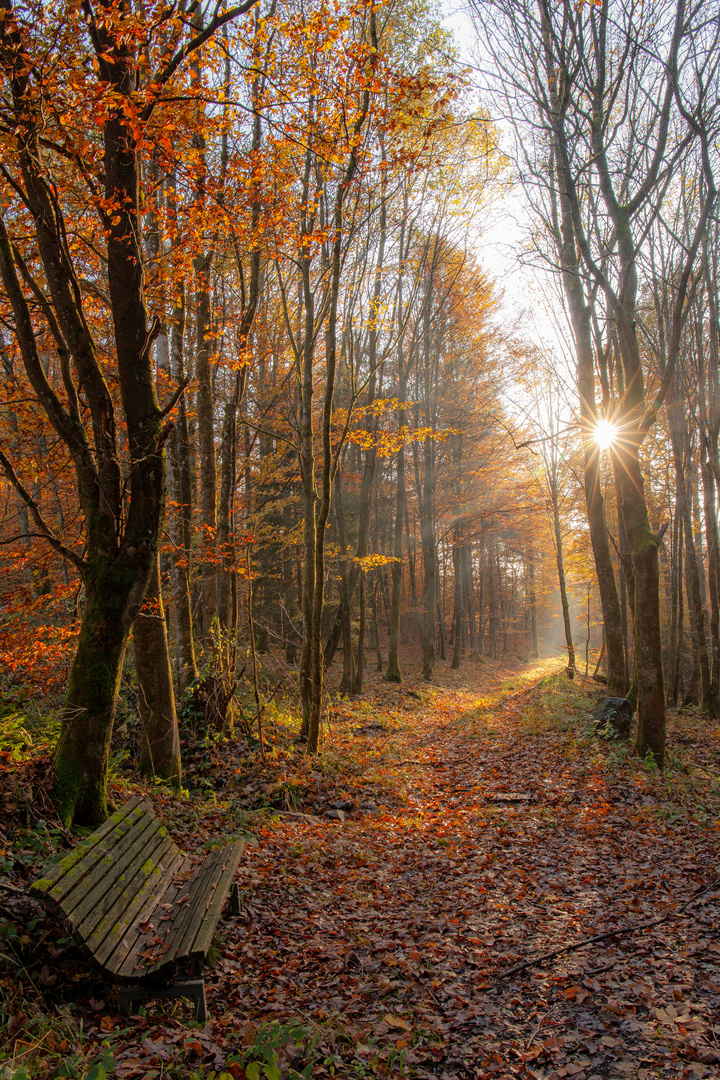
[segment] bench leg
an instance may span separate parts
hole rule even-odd
[[[207,1007],[204,980],[197,980],[198,986],[193,995],[196,1008],[196,1019],[198,1022],[207,1023]]]
[[[166,986],[142,986],[118,987],[118,1002],[119,1010],[122,1015],[129,1015],[133,1003],[165,998],[186,997],[192,998],[195,1004],[197,1021],[203,1023],[207,1022],[207,1007],[204,980],[196,979],[173,984]]]
[[[232,885],[230,895],[231,909],[231,913],[236,916],[240,914],[241,911],[239,883],[235,880]]]

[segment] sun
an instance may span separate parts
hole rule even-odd
[[[618,436],[618,427],[607,419],[602,419],[597,422],[593,436],[595,441],[601,450],[606,450],[611,448]]]

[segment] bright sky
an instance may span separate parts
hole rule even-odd
[[[493,207],[482,223],[482,234],[477,243],[477,252],[482,264],[504,289],[506,302],[511,313],[524,315],[529,335],[559,357],[564,357],[572,363],[569,351],[569,333],[553,276],[540,267],[528,265],[522,256],[528,245],[528,232],[531,222],[522,191],[519,186],[504,197],[501,203]],[[462,63],[474,67],[473,53],[476,40],[475,30],[466,13],[466,6],[456,0],[444,0],[444,24],[453,33]],[[505,131],[505,146],[510,150],[511,132],[500,117],[494,116],[498,126]],[[492,113],[492,100],[482,102]]]

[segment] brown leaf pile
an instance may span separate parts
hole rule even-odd
[[[423,689],[421,704],[399,692],[384,712],[388,733],[368,732],[365,706],[345,706],[345,723],[332,728],[333,752],[362,766],[359,777],[386,788],[376,808],[358,809],[342,824],[308,825],[288,818],[265,830],[259,848],[247,859],[245,921],[229,934],[222,978],[235,985],[225,1003],[229,1013],[278,1019],[297,1017],[342,1032],[351,1058],[406,1076],[632,1077],[716,1075],[720,1054],[718,1016],[718,901],[717,784],[708,785],[677,759],[664,777],[618,750],[582,737],[582,691],[559,678],[538,686],[538,671],[528,674],[482,669],[462,686]],[[508,979],[501,974],[520,962],[598,934],[665,916],[667,923],[586,948]],[[717,761],[717,725],[696,718],[683,726],[684,745],[702,743],[701,760]],[[673,912],[706,885],[695,904],[673,918]]]

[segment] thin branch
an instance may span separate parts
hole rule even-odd
[[[192,380],[190,377],[185,377],[181,382],[167,404],[162,410],[160,415],[162,419],[169,414],[175,406],[187,388]]]
[[[612,930],[586,938],[574,944],[543,954],[505,970],[500,973],[500,978],[507,978],[529,968],[543,965],[558,956],[577,951],[589,945],[657,926],[682,913],[696,901],[702,895],[720,884],[720,878],[715,878],[710,884],[701,887],[680,907],[669,911],[664,915],[652,920],[648,920]]]
[[[162,71],[156,73],[152,80],[153,87],[157,89],[153,98],[148,102],[140,115],[140,119],[143,124],[147,123],[151,117],[156,105],[160,99],[163,88],[172,77],[184,60],[209,40],[220,27],[251,10],[260,0],[246,0],[246,2],[219,13],[216,6],[216,13],[205,28],[183,46],[175,52]]]
[[[0,463],[8,479],[26,504],[43,538],[60,554],[74,564],[82,575],[84,573],[85,565],[82,559],[69,548],[64,545],[44,521],[38,506],[17,475],[11,463],[4,453],[0,450]]]

